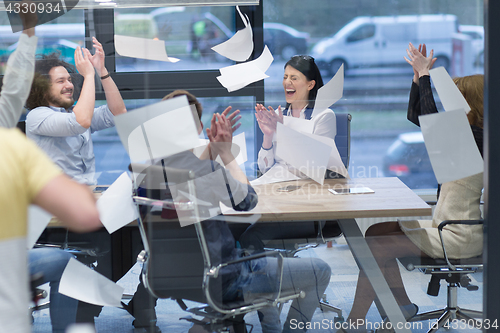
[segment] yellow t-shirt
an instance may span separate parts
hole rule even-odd
[[[0,242],[9,239],[21,237],[25,236],[27,232],[27,209],[41,189],[51,180],[62,173],[60,169],[32,142],[28,139],[17,129],[6,129],[0,128],[0,238]]]

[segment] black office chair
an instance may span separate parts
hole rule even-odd
[[[446,249],[442,236],[442,229],[449,224],[461,224],[472,225],[483,224],[483,220],[458,220],[454,221],[444,221],[439,224],[438,229],[444,253],[444,259],[437,259],[417,257],[407,257],[397,258],[400,262],[407,270],[411,271],[417,268],[425,274],[431,274],[431,279],[428,286],[427,294],[434,296],[438,295],[441,280],[446,280],[448,284],[447,289],[447,304],[446,308],[418,314],[408,321],[420,321],[434,319],[438,319],[437,323],[427,331],[431,333],[436,331],[450,321],[456,319],[462,319],[466,320],[469,326],[470,321],[479,329],[482,324],[473,318],[482,318],[482,312],[473,310],[463,309],[458,306],[457,297],[457,291],[458,287],[463,287],[470,291],[478,290],[477,286],[470,284],[471,280],[468,274],[479,272],[483,270],[483,260],[482,255],[476,257],[465,259],[449,259],[447,254]]]
[[[133,171],[142,170],[136,179],[134,200],[139,210],[139,227],[145,250],[140,258],[143,262],[142,280],[147,290],[156,298],[170,298],[175,300],[182,309],[195,315],[204,317],[208,322],[190,317],[181,318],[200,325],[213,332],[222,331],[233,325],[235,332],[246,332],[243,317],[246,313],[271,305],[275,305],[301,296],[302,292],[298,291],[291,294],[283,295],[278,291],[268,295],[263,295],[253,302],[237,301],[229,303],[221,301],[221,280],[218,276],[221,269],[226,266],[266,256],[278,257],[280,277],[283,273],[281,265],[283,257],[278,253],[264,253],[217,265],[212,264],[200,219],[197,204],[193,200],[196,196],[194,184],[194,175],[193,171],[154,166],[144,166],[132,164]],[[172,200],[169,188],[174,184],[187,184],[189,196],[181,200]],[[185,299],[204,304],[190,308],[184,303]],[[190,221],[189,225],[181,227],[180,221]],[[167,184],[163,189],[157,184]]]
[[[296,256],[301,251],[317,247],[321,244],[325,244],[333,239],[342,235],[342,231],[337,220],[329,221],[314,221],[315,224],[314,233],[301,235],[301,239],[284,239],[276,240],[270,244],[273,247],[267,247],[266,250],[273,251],[279,251],[285,256]],[[335,142],[338,150],[346,169],[348,169],[350,156],[350,125],[352,118],[351,114],[345,113],[336,114],[337,135],[336,133]],[[324,294],[321,300],[319,306],[322,311],[332,311],[338,315],[334,320],[336,322],[343,322],[342,309],[341,309],[330,304],[326,298]],[[333,172],[329,174],[327,169],[327,178],[335,178],[339,176]]]

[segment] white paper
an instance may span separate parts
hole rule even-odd
[[[439,184],[460,179],[483,172],[484,168],[484,164],[465,113],[462,109],[459,111],[452,111],[419,116],[420,125],[433,170]]]
[[[110,234],[138,218],[138,212],[132,198],[132,181],[126,172],[123,172],[118,178],[101,196],[97,201],[97,206],[100,216],[101,222]]]
[[[168,57],[165,47],[165,41],[125,36],[119,35],[115,35],[114,38],[116,54],[117,53],[122,56],[150,60],[162,61],[175,63],[181,59],[170,57]]]
[[[230,92],[238,90],[252,83],[268,77],[265,73],[273,61],[274,58],[266,45],[260,57],[251,61],[231,66],[224,67],[219,70],[221,74],[221,76],[216,77],[222,85]]]
[[[144,123],[144,127],[153,158],[159,158],[169,156],[195,147],[199,142],[198,134],[194,120],[189,107],[170,111],[162,115],[156,117]]]
[[[430,76],[432,80],[441,102],[446,112],[447,111],[451,111],[462,110],[467,113],[470,111],[470,107],[462,94],[444,67],[438,67],[429,71]]]
[[[343,96],[344,76],[344,64],[342,64],[335,75],[328,83],[324,85],[318,90],[312,115],[312,119],[318,114],[328,108],[339,100]]]
[[[32,249],[36,242],[52,218],[54,216],[38,206],[34,205],[30,205],[28,211],[28,222],[27,245],[27,249]]]
[[[69,297],[92,304],[104,306],[121,307],[121,300],[124,289],[120,286],[93,270],[71,257],[61,277],[59,287],[59,293],[63,294]]]
[[[212,47],[212,50],[229,59],[235,61],[241,62],[245,61],[250,57],[252,53],[254,48],[252,28],[249,22],[248,16],[242,14],[238,6],[236,6],[238,12],[246,28],[240,30],[232,37],[228,40],[216,46]]]
[[[287,168],[280,164],[275,164],[265,173],[260,177],[249,182],[253,186],[257,185],[274,183],[288,181],[302,179],[299,177],[289,172]]]
[[[186,96],[180,96],[140,108],[120,115],[115,117],[115,124],[122,143],[129,154],[131,162],[139,162],[169,156],[199,146],[199,140],[196,125],[189,105]]]
[[[338,173],[345,177],[345,178],[350,179],[347,169],[346,169],[339,152],[336,145],[335,140],[327,137],[311,134],[304,133],[313,139],[320,141],[328,145],[332,148],[327,165],[327,169]]]
[[[277,140],[276,155],[313,180],[321,184],[323,184],[328,162],[331,154],[332,147],[320,141],[314,139],[309,136],[288,128],[279,122],[277,125]]]
[[[312,134],[314,129],[314,121],[298,118],[291,116],[286,116],[284,117],[283,118],[283,125],[296,131],[303,133],[307,133]]]

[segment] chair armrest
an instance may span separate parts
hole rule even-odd
[[[192,210],[194,207],[194,203],[191,201],[182,202],[171,199],[160,200],[156,199],[152,199],[145,197],[137,196],[133,196],[133,201],[137,204],[149,206],[155,206],[169,209],[182,210]]]
[[[480,220],[446,220],[441,222],[438,226],[438,231],[444,255],[444,258],[446,261],[450,270],[456,270],[456,267],[449,261],[445,247],[444,240],[442,235],[442,231],[445,226],[451,224],[475,225],[483,224],[484,220],[482,219],[478,219]]]

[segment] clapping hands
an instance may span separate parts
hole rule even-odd
[[[418,49],[414,47],[412,43],[409,43],[409,47],[406,51],[409,58],[404,57],[407,62],[413,67],[414,73],[414,81],[418,84],[418,78],[424,75],[429,75],[429,71],[432,67],[437,59],[438,58],[433,58],[433,50],[431,50],[427,58],[426,44],[419,44]]]
[[[261,130],[265,136],[272,136],[276,132],[277,122],[283,123],[283,114],[280,106],[278,107],[277,112],[270,106],[268,111],[262,104],[257,104],[255,108],[256,112],[255,115]]]

